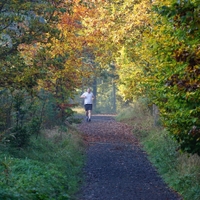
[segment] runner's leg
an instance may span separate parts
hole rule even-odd
[[[91,119],[91,110],[88,110],[88,117],[90,121]]]
[[[86,117],[86,121],[88,121],[88,109],[86,104],[85,107],[85,111]]]
[[[91,121],[92,111],[93,110],[88,110],[88,114],[89,122]]]

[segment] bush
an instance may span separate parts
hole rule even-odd
[[[2,174],[0,178],[0,196],[2,199],[31,200],[36,200],[40,199],[43,200],[58,199],[63,200],[72,198],[73,194],[77,191],[81,179],[79,174],[83,164],[82,143],[79,134],[75,131],[68,133],[62,131],[58,129],[47,130],[43,135],[38,136],[38,138],[32,136],[28,147],[20,150],[20,151],[14,148],[8,152],[4,146],[0,146],[0,173]]]
[[[18,148],[24,147],[28,145],[30,139],[30,135],[27,131],[26,127],[16,127],[12,129],[11,128],[11,132],[6,139],[11,146],[16,147],[20,147]]]

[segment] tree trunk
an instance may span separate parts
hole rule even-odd
[[[96,109],[96,104],[97,90],[97,79],[95,76],[93,83],[93,93],[95,97],[93,101],[93,107],[95,111]]]
[[[112,79],[112,83],[113,95],[113,112],[116,113],[116,86],[114,80],[115,79]]]

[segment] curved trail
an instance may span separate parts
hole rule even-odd
[[[181,200],[181,197],[176,193],[168,188],[168,187],[163,181],[155,169],[148,160],[145,152],[141,150],[140,146],[137,140],[133,135],[129,126],[119,122],[116,122],[112,116],[104,115],[94,115],[91,122],[82,122],[78,128],[83,134],[84,140],[88,143],[87,153],[87,161],[84,170],[85,178],[85,182],[77,196],[77,200],[153,200]]]

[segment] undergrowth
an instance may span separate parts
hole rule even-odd
[[[58,128],[51,130],[47,130],[41,135],[37,137],[32,137],[29,146],[25,149],[7,148],[1,144],[0,149],[0,199],[9,200],[62,200],[73,199],[73,195],[77,192],[81,179],[79,174],[83,164],[83,146],[79,134],[74,130],[63,131]]]
[[[197,155],[192,155],[185,153],[179,151],[179,146],[177,142],[173,140],[165,129],[161,127],[156,127],[153,125],[154,120],[149,111],[145,106],[140,104],[141,103],[137,103],[132,106],[121,111],[116,119],[120,121],[124,122],[132,126],[133,134],[137,136],[141,143],[144,149],[147,153],[151,162],[155,166],[165,182],[182,196],[184,200],[200,200],[200,157]]]

